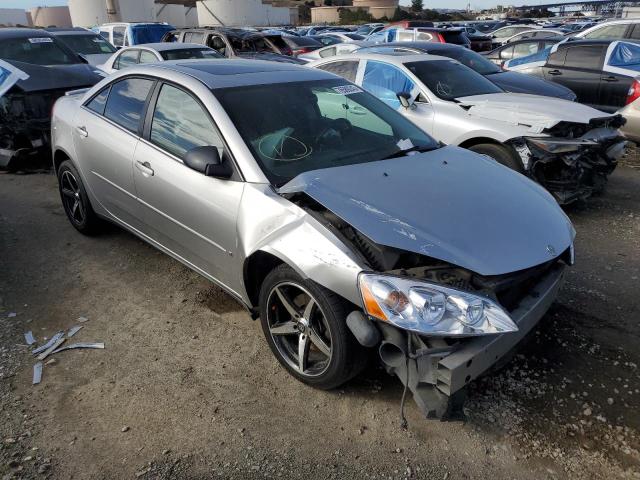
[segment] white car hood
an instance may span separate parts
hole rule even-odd
[[[547,128],[551,128],[563,121],[568,122],[588,124],[592,119],[608,117],[612,115],[578,103],[556,98],[535,95],[514,93],[497,93],[464,97],[457,99],[466,110],[468,115],[522,126],[532,133],[540,133]]]

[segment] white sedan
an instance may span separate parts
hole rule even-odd
[[[127,67],[140,64],[154,63],[173,60],[200,59],[224,58],[215,50],[200,44],[182,43],[151,43],[140,45],[122,48],[115,53],[103,64],[97,67],[109,75]]]
[[[620,116],[610,115],[587,106],[561,99],[527,94],[507,93],[482,75],[450,58],[426,54],[414,55],[353,53],[312,62],[308,66],[337,74],[355,83],[410,119],[438,140],[446,144],[457,145],[485,155],[537,181],[547,188],[561,204],[569,203],[602,190],[609,174],[615,169],[618,156],[624,152],[625,143],[616,129],[622,124]],[[366,113],[356,108],[347,110],[350,122],[355,126],[361,127],[371,122]]]

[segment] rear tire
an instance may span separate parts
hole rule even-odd
[[[497,162],[520,173],[524,173],[524,168],[520,159],[516,157],[516,153],[508,147],[502,145],[492,144],[478,144],[468,148],[470,150],[476,153],[485,155],[491,158]]]
[[[366,364],[366,357],[364,349],[356,340],[348,329],[346,323],[346,318],[352,309],[346,301],[337,295],[312,281],[301,277],[288,265],[282,264],[268,274],[261,287],[259,304],[261,324],[263,332],[274,355],[293,377],[318,389],[330,389],[338,387],[360,373]]]
[[[101,230],[102,222],[100,218],[95,213],[91,205],[85,188],[78,172],[70,160],[62,162],[57,172],[59,190],[64,210],[71,224],[81,233],[85,235],[95,235]]]

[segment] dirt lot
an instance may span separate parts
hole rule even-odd
[[[52,175],[0,175],[0,478],[322,478],[529,479],[552,478],[640,478],[640,349],[640,169],[627,166],[615,171],[606,194],[568,212],[577,230],[577,265],[572,269],[560,299],[519,354],[505,369],[470,386],[465,422],[444,423],[424,420],[410,401],[407,408],[408,432],[399,428],[400,383],[374,365],[340,391],[321,393],[289,378],[270,353],[259,327],[233,300],[184,267],[130,235],[115,228],[96,238],[81,237],[66,221]],[[74,325],[80,315],[90,319],[76,336],[79,341],[105,341],[106,350],[70,351],[56,355],[56,363],[45,367],[42,385],[31,386],[32,360],[22,334],[30,329],[39,339]]]

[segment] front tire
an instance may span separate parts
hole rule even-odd
[[[71,224],[81,233],[85,235],[94,235],[99,232],[102,222],[92,209],[85,187],[82,183],[81,178],[77,170],[70,160],[62,162],[57,172],[59,190],[63,206],[66,214]]]
[[[474,152],[488,156],[497,162],[520,173],[524,173],[522,161],[518,158],[513,150],[503,145],[501,145],[486,143],[488,144],[480,144],[472,146],[468,149]]]
[[[337,295],[310,280],[304,279],[289,266],[284,264],[277,267],[267,275],[260,292],[260,316],[263,332],[273,353],[281,364],[297,379],[318,389],[330,389],[338,387],[358,374],[365,367],[366,359],[363,348],[357,342],[346,326],[346,317],[350,310],[347,302]]]

